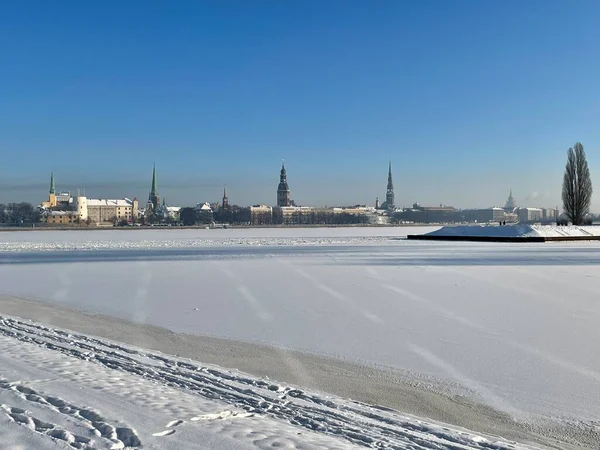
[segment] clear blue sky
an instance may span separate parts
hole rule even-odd
[[[0,201],[21,200],[40,202],[47,196],[49,172],[55,171],[58,189],[84,188],[89,197],[126,196],[147,199],[153,160],[158,165],[160,194],[172,205],[218,200],[226,182],[232,203],[274,203],[281,158],[285,158],[293,198],[300,204],[323,205],[365,203],[384,198],[388,159],[392,159],[398,205],[447,203],[462,207],[503,205],[511,186],[520,205],[557,206],[567,149],[577,140],[584,143],[598,191],[592,206],[600,210],[600,1],[582,1],[306,1],[27,1],[3,2],[0,15]]]

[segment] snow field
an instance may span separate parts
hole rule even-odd
[[[311,392],[241,373],[198,363],[8,317],[0,317],[0,366],[4,375],[18,375],[14,380],[0,379],[0,413],[5,412],[5,421],[21,427],[9,427],[9,440],[32,444],[36,448],[49,448],[62,442],[73,448],[87,449],[156,447],[161,448],[351,448],[355,446],[371,448],[452,449],[524,449],[528,447],[407,416],[388,410]]]
[[[212,243],[189,246],[189,239],[198,240],[200,236],[162,230],[151,234],[112,231],[98,232],[91,236],[102,247],[101,251],[60,251],[53,242],[86,249],[85,232],[75,232],[75,245],[64,231],[51,243],[44,233],[7,233],[6,245],[20,245],[24,251],[0,251],[0,294],[30,298],[171,329],[179,332],[230,338],[319,354],[378,367],[388,367],[419,378],[435,377],[446,390],[492,407],[523,423],[549,423],[570,427],[568,435],[589,434],[593,437],[600,412],[600,354],[593,351],[593,343],[598,341],[600,243],[511,244],[400,241],[400,235],[415,233],[415,229],[343,229],[342,236],[334,236],[338,229],[220,230],[215,235],[201,234]],[[307,385],[314,385],[313,374],[293,359],[286,362]],[[111,247],[112,236],[123,246],[118,249]],[[262,239],[266,245],[253,245],[256,239]]]
[[[509,224],[505,226],[487,225],[451,226],[446,226],[436,230],[426,233],[414,233],[417,234],[428,234],[434,236],[443,236],[454,237],[458,236],[467,237],[503,237],[516,238],[539,237],[549,238],[572,237],[576,237],[580,238],[587,237],[600,237],[600,226],[566,226]]]

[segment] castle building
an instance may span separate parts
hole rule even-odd
[[[78,196],[74,203],[74,209],[80,220],[84,221],[89,219],[90,222],[97,223],[104,223],[124,220],[131,221],[137,219],[139,212],[139,204],[136,198],[132,200],[127,198],[119,199],[93,199],[82,196]]]

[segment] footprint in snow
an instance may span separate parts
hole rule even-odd
[[[156,437],[162,437],[171,435],[175,433],[177,431],[174,429],[169,429],[159,432],[153,433],[152,435]]]
[[[18,393],[21,398],[29,402],[41,404],[63,415],[67,415],[83,422],[90,427],[90,431],[97,437],[102,437],[114,443],[113,448],[136,448],[142,445],[134,429],[126,427],[119,427],[111,425],[105,418],[93,410],[75,406],[57,397],[45,395],[19,383],[10,383],[5,380],[0,380],[0,389],[7,389]],[[45,423],[30,415],[28,411],[19,408],[15,408],[4,405],[0,406],[13,421],[26,426],[36,432],[61,440],[68,442],[71,447],[78,448],[89,448],[90,439],[76,435],[54,424]]]
[[[183,423],[185,421],[181,420],[176,420],[169,422],[166,426],[166,428],[170,428],[175,427]]]
[[[175,433],[177,431],[173,428],[180,425],[185,422],[182,420],[175,420],[170,422],[165,426],[166,430],[154,433],[152,435],[156,437],[162,437],[171,435]]]
[[[189,421],[196,421],[213,420],[233,418],[244,418],[251,417],[255,414],[251,413],[240,412],[228,410],[223,411],[218,413],[213,414],[209,414],[193,417]],[[184,423],[186,421],[178,419],[170,422],[165,426],[166,429],[162,431],[151,434],[156,437],[161,437],[173,435],[176,431],[174,428]]]
[[[237,418],[244,418],[251,417],[255,414],[251,413],[245,413],[228,410],[226,410],[219,413],[213,414],[208,414],[194,417],[189,420],[193,421],[208,420],[212,420],[232,418],[236,417]]]

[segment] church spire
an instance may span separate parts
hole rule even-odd
[[[155,162],[153,166],[153,171],[151,189],[149,194],[149,198],[148,202],[150,203],[155,211],[160,205],[160,198],[158,194],[158,190],[157,177],[156,167]]]
[[[226,185],[224,185],[222,203],[222,209],[226,209],[230,206],[229,205],[227,194]]]
[[[395,199],[393,183],[392,178],[392,174],[391,159],[389,162],[388,173],[388,177],[386,197],[386,205],[388,210],[393,210],[395,207]]]
[[[150,195],[153,196],[158,196],[157,176],[155,163],[154,162],[153,169],[152,182]]]
[[[287,181],[287,173],[284,165],[284,161],[282,159],[282,165],[280,175],[280,181],[278,186],[277,195],[277,206],[285,207],[286,206],[291,206],[290,190]]]
[[[55,185],[54,176],[53,172],[51,173],[50,188],[49,193],[51,194],[55,194]]]

